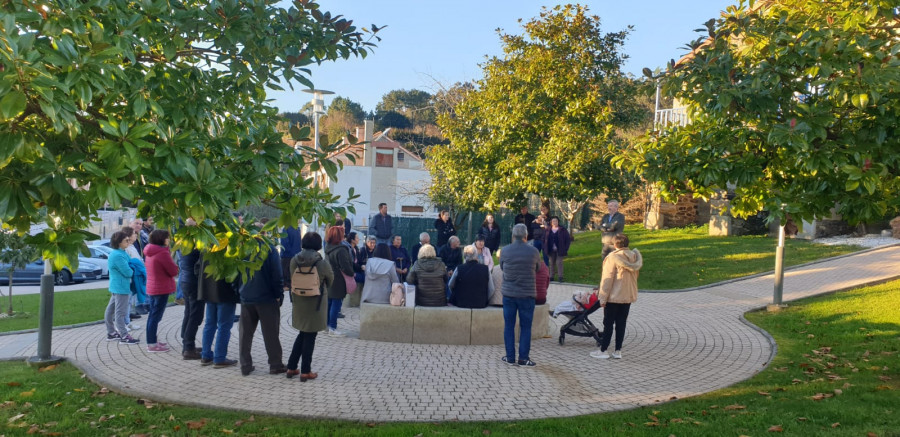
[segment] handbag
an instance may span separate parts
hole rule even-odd
[[[347,294],[352,294],[357,288],[357,283],[354,277],[341,272],[341,276],[342,275],[345,282],[346,290]]]
[[[405,306],[405,294],[404,285],[401,283],[392,283],[392,287],[390,295],[390,305],[395,306]]]

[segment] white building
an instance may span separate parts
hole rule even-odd
[[[423,159],[406,149],[399,143],[388,136],[390,129],[380,132],[374,132],[374,122],[366,119],[363,128],[357,128],[356,136],[364,145],[348,145],[342,150],[333,155],[333,160],[343,162],[343,168],[337,172],[337,181],[327,181],[332,193],[345,197],[351,187],[360,196],[355,202],[356,214],[348,214],[353,226],[368,226],[370,217],[378,212],[378,204],[387,203],[388,213],[395,217],[403,216],[418,217],[437,217],[426,192],[431,184],[431,177],[424,165]],[[357,157],[355,163],[346,157],[347,152]]]

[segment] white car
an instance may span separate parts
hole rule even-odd
[[[90,258],[79,257],[80,260],[86,260],[94,264],[98,265],[102,272],[102,278],[109,278],[108,258],[112,250],[109,246],[87,246],[91,253]]]

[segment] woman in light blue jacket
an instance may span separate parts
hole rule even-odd
[[[111,297],[105,312],[105,321],[108,341],[117,341],[121,344],[138,344],[139,340],[132,338],[128,333],[125,319],[129,310],[129,299],[131,292],[131,278],[134,272],[128,264],[129,256],[124,249],[131,244],[131,239],[123,232],[119,231],[113,234],[110,240],[110,246],[114,248],[108,259],[110,281],[109,286]]]

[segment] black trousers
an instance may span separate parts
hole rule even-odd
[[[615,328],[615,350],[621,350],[624,338],[627,318],[630,310],[630,304],[607,303],[604,309],[604,317],[603,322],[604,330],[601,345],[601,350],[606,351],[610,344],[613,332],[613,328]]]
[[[196,349],[196,337],[199,327],[203,320],[205,312],[205,302],[197,300],[198,294],[198,283],[181,282],[181,286],[184,296],[184,315],[182,325],[181,334],[183,346],[183,352]]]
[[[242,369],[249,369],[252,365],[251,349],[254,335],[258,325],[261,326],[262,335],[268,357],[268,362],[270,370],[282,368],[283,364],[282,360],[283,350],[279,339],[280,325],[280,307],[276,304],[241,304],[241,316],[239,322],[239,361]]]
[[[304,332],[300,331],[296,338],[288,361],[287,368],[291,370],[296,370],[300,361],[300,369],[301,374],[311,373],[311,363],[316,341],[317,332]]]
[[[281,258],[282,274],[282,286],[286,289],[290,289],[291,285],[291,281],[292,273],[290,270],[290,264],[291,258]]]

